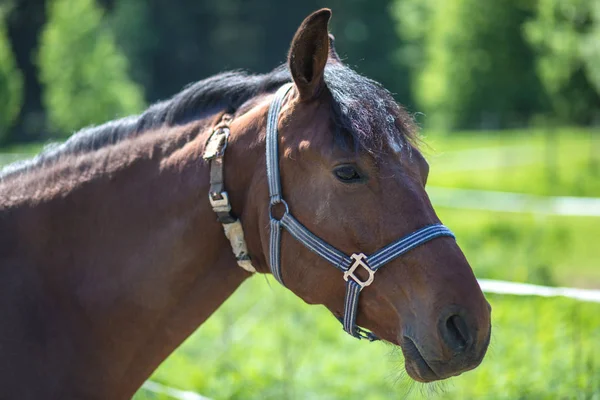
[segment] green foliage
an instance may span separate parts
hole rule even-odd
[[[358,341],[343,332],[338,321],[323,307],[309,306],[272,280],[270,286],[261,275],[245,282],[228,301],[155,372],[152,379],[167,385],[196,392],[213,399],[365,399],[371,400],[398,399],[597,399],[600,394],[600,305],[569,300],[487,295],[493,309],[492,341],[487,356],[477,369],[435,385],[423,385],[412,382],[402,373],[403,359],[399,351],[386,344]],[[168,399],[141,389],[133,399]]]
[[[44,85],[44,101],[53,128],[62,133],[69,133],[82,127],[138,112],[144,107],[142,89],[128,78],[127,72],[128,66],[127,60],[117,47],[111,31],[105,28],[102,23],[103,13],[93,0],[79,0],[75,2],[68,0],[49,0],[49,19],[42,35],[39,54],[40,77]]]
[[[585,123],[600,118],[600,46],[600,3],[595,0],[538,0],[535,18],[525,25],[526,36],[538,52],[537,65],[539,75],[551,99],[554,110],[563,121]]]
[[[152,51],[157,51],[154,47],[159,45],[160,41],[154,28],[149,19],[151,8],[146,0],[118,0],[114,5],[110,13],[105,16],[104,21],[109,29],[113,32],[119,48],[127,58],[132,79],[143,86],[147,95],[149,93],[148,89],[154,84],[150,66],[152,64],[151,55]]]
[[[321,7],[331,7],[335,13],[330,26],[337,40],[337,49],[344,60],[363,74],[381,82],[410,110],[424,113],[426,126],[447,130],[513,128],[559,121],[568,124],[593,124],[600,120],[600,5],[597,0],[515,0],[493,1],[469,0],[309,0],[293,3],[262,0],[247,2],[236,0],[180,0],[176,2],[153,0],[116,0],[105,2],[109,10],[104,14],[93,1],[48,0],[49,20],[40,43],[38,62],[44,90],[44,116],[39,104],[39,87],[23,54],[18,57],[27,90],[23,108],[11,137],[35,136],[24,128],[28,120],[49,121],[55,131],[65,132],[137,111],[142,107],[141,85],[150,101],[168,98],[190,83],[224,70],[245,69],[254,72],[266,72],[284,61],[290,40],[300,21],[311,12]],[[46,14],[24,10],[13,19],[13,49],[35,48],[36,27],[44,20]]]
[[[23,97],[23,80],[21,72],[17,68],[10,44],[7,37],[6,28],[4,21],[4,12],[0,6],[0,144],[7,138],[9,129],[10,129],[19,113],[22,103]]]
[[[425,46],[431,26],[436,10],[437,0],[401,0],[392,2],[391,7],[391,11],[395,21],[397,34],[403,40],[403,44],[397,50],[399,59],[404,65],[408,66],[415,76],[426,65]]]
[[[519,130],[499,132],[485,135],[479,132],[455,132],[447,135],[429,134],[426,141],[429,147],[425,149],[431,166],[431,173],[428,180],[428,186],[454,187],[458,188],[527,193],[543,196],[567,196],[600,197],[600,180],[588,166],[596,156],[593,151],[600,134],[600,129],[565,129],[556,129],[556,154],[548,155],[549,145],[546,132],[542,130]],[[556,176],[549,176],[549,167],[556,169]]]
[[[389,0],[331,0],[319,2],[318,6],[331,7],[334,13],[331,23],[331,28],[336,38],[336,48],[343,59],[360,73],[382,83],[389,90],[394,93],[397,100],[410,109],[415,110],[414,104],[410,91],[410,77],[408,65],[397,57],[396,50],[401,43],[396,32],[396,24],[389,10],[391,5]]]
[[[600,10],[600,2],[591,2],[590,9],[590,18],[593,22],[582,39],[581,50],[586,72],[586,76],[590,83],[594,86],[596,93],[600,94]]]
[[[431,126],[446,129],[482,127],[494,128],[525,124],[530,116],[542,109],[544,99],[540,97],[539,83],[535,74],[533,54],[520,33],[520,25],[530,16],[532,0],[524,1],[520,0],[494,1],[466,0],[445,1],[397,0],[394,14],[398,20],[400,35],[407,40],[408,44],[401,54],[406,62],[411,63],[414,71],[414,95],[421,109],[428,116],[427,123]]]

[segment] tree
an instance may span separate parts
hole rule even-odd
[[[0,143],[5,142],[8,138],[8,134],[9,130],[15,121],[22,105],[23,95],[23,78],[21,73],[18,69],[7,37],[6,28],[4,21],[4,13],[2,8],[0,8],[0,108]]]
[[[564,122],[577,123],[589,123],[599,117],[600,99],[600,4],[597,0],[538,0],[535,17],[525,25],[526,37],[538,53],[537,60],[537,69],[558,118]]]
[[[6,0],[0,1],[4,6],[8,4],[5,23],[7,28],[8,40],[12,47],[17,68],[21,72],[23,80],[23,97],[22,106],[14,124],[9,132],[8,141],[26,141],[38,139],[44,135],[46,122],[45,113],[41,98],[41,84],[38,77],[37,67],[33,56],[39,47],[39,37],[46,20],[45,0]]]
[[[526,124],[529,117],[544,110],[543,92],[535,72],[534,54],[521,34],[521,26],[532,14],[532,0],[481,1],[473,0],[440,1],[432,0],[397,0],[394,12],[399,25],[398,31],[407,43],[401,54],[406,62],[410,63],[413,74],[413,92],[420,109],[425,111],[428,124],[447,129],[462,128],[498,128]]]
[[[586,33],[583,36],[581,49],[587,77],[595,89],[596,93],[600,94],[600,2],[597,1],[590,4],[590,18],[593,22]]]
[[[409,67],[397,55],[397,49],[402,46],[402,42],[396,31],[390,0],[370,0],[336,1],[331,0],[320,2],[319,7],[331,7],[334,13],[331,23],[331,27],[336,39],[336,47],[344,61],[354,68],[360,73],[370,78],[380,82],[395,95],[396,99],[410,110],[415,110],[415,105],[411,95]]]
[[[102,11],[93,0],[48,0],[48,21],[42,34],[38,60],[41,80],[44,87],[43,99],[47,110],[51,127],[62,134],[68,134],[82,127],[138,112],[143,109],[144,103],[141,87],[128,77],[128,61],[116,46],[112,32],[102,25]]]

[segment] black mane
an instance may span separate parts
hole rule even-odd
[[[216,75],[192,84],[170,99],[153,105],[140,115],[127,117],[109,122],[95,127],[84,128],[59,145],[49,145],[33,159],[17,162],[9,165],[0,171],[0,179],[19,174],[37,166],[53,162],[64,156],[89,152],[102,148],[162,126],[171,126],[183,124],[223,110],[233,111],[250,99],[262,93],[271,93],[291,79],[287,66],[283,65],[267,74],[251,75],[241,71],[227,72]],[[396,103],[391,94],[378,83],[362,76],[340,63],[329,63],[325,70],[325,81],[334,101],[332,105],[332,119],[335,124],[338,135],[352,138],[355,145],[375,154],[387,143],[397,150],[403,147],[406,142],[414,138],[414,130],[411,116]]]

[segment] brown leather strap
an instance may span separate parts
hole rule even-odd
[[[210,179],[209,200],[214,212],[216,213],[218,221],[223,225],[225,235],[230,242],[232,249],[237,261],[238,265],[245,270],[252,273],[256,271],[251,262],[244,237],[243,230],[240,220],[231,212],[231,206],[228,195],[224,186],[224,155],[228,142],[230,130],[229,126],[233,116],[224,113],[219,122],[214,128],[206,143],[204,151],[203,158],[209,162],[210,170]]]
[[[221,118],[219,123],[214,127],[205,147],[203,158],[209,162],[210,166],[210,180],[209,199],[219,221],[223,224],[234,223],[237,219],[231,212],[231,206],[224,185],[224,154],[227,146],[230,131],[228,127],[233,117],[229,114],[224,114]]]

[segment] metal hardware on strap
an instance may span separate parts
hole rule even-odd
[[[278,201],[270,204],[269,207],[269,216],[270,220],[276,220],[278,219],[274,217],[273,212],[273,208],[281,203],[284,207],[284,215],[289,214],[289,207],[286,201],[282,199]],[[283,216],[279,219],[280,221],[283,217]]]
[[[224,189],[223,164],[224,152],[227,147],[230,131],[223,118],[219,125],[213,130],[206,143],[203,158],[210,163],[210,179],[209,200],[213,209],[218,215],[219,221],[223,223],[230,222],[236,218],[231,214],[231,209],[227,194]]]
[[[228,196],[227,192],[222,192],[218,193],[209,193],[209,201],[212,207],[215,212],[227,212],[231,211],[231,207]]]
[[[350,268],[350,269],[345,272],[343,276],[344,280],[348,281],[349,278],[351,278],[359,285],[361,290],[365,287],[369,286],[374,280],[374,275],[376,271],[370,268],[366,263],[367,257],[363,253],[355,254],[350,255],[354,262]],[[354,274],[355,271],[359,266],[368,272],[369,275],[366,281],[361,281],[360,277]]]

